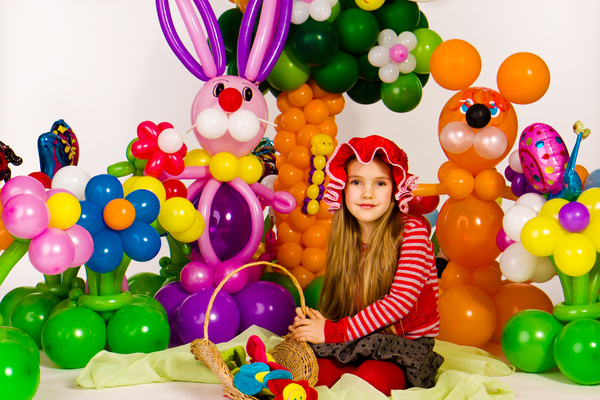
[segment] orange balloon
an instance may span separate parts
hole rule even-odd
[[[289,109],[282,113],[281,122],[283,128],[290,132],[295,133],[299,131],[306,123],[306,119],[304,114],[302,110],[294,107]]]
[[[301,108],[307,105],[313,98],[313,89],[307,84],[305,83],[297,89],[289,92],[288,94],[289,100],[295,107]]]
[[[329,231],[325,227],[315,224],[302,233],[302,242],[308,247],[318,248],[322,249],[326,246],[329,234]]]
[[[308,184],[306,182],[302,181],[297,183],[290,188],[288,192],[296,199],[296,204],[303,204],[304,200],[306,197],[306,192],[308,188]]]
[[[496,310],[490,298],[481,290],[472,286],[466,285],[459,285],[447,289],[439,299],[440,325],[440,330],[438,339],[451,342],[462,345],[478,347],[483,345],[490,340],[496,325]]]
[[[290,242],[282,244],[277,250],[277,257],[278,263],[288,269],[292,269],[300,264],[303,250],[302,246],[297,243]]]
[[[457,165],[450,161],[446,161],[439,167],[438,172],[438,179],[441,183],[450,170],[457,169],[458,167]]]
[[[247,7],[249,0],[231,0],[229,1],[235,3],[241,12],[244,13]]]
[[[276,132],[280,132],[280,131],[284,130],[281,124],[281,114],[280,114],[276,116],[273,123],[275,124],[274,128]]]
[[[0,219],[0,250],[6,250],[6,249],[14,240],[13,236],[11,235],[5,227],[3,223],[1,217]]]
[[[281,153],[287,154],[293,147],[297,145],[296,140],[296,135],[288,131],[280,131],[275,135],[274,140],[274,145],[275,149]]]
[[[317,126],[312,124],[305,124],[300,130],[297,134],[297,140],[298,144],[303,146],[307,148],[311,148],[311,141],[312,137],[316,135],[322,133]]]
[[[303,180],[303,171],[299,169],[288,163],[281,166],[278,173],[278,179],[281,180],[284,185],[290,187]]]
[[[277,157],[276,162],[276,166],[278,170],[284,165],[288,163],[289,162],[288,160],[287,153],[280,153]]]
[[[295,167],[301,169],[305,169],[310,167],[310,160],[311,156],[310,152],[307,147],[300,145],[295,146],[289,151],[288,156],[289,163]]]
[[[459,168],[448,171],[442,182],[449,196],[453,199],[460,200],[465,198],[471,194],[474,188],[474,177],[466,170]]]
[[[290,188],[281,181],[281,178],[280,180],[279,177],[275,179],[274,184],[274,190],[275,192],[284,191],[288,191]]]
[[[277,97],[277,107],[282,114],[290,109],[295,107],[295,106],[290,100],[287,92],[281,92]]]
[[[447,265],[442,274],[442,278],[446,287],[449,288],[460,285],[468,285],[471,280],[471,271],[465,267],[458,264],[450,260]]]
[[[583,166],[578,164],[575,167],[575,171],[579,176],[582,182],[585,182],[585,180],[589,174],[588,170]]]
[[[288,220],[289,216],[289,214],[284,214],[278,213],[278,212],[273,210],[273,212],[275,216],[277,223],[280,223],[284,221]]]
[[[430,67],[431,75],[439,85],[449,90],[459,90],[464,89],[472,85],[480,74],[482,64],[480,55],[476,49],[469,43],[459,39],[452,39],[443,42],[435,49],[430,59]]]
[[[329,109],[329,116],[333,116],[337,115],[342,112],[345,106],[345,100],[343,96],[339,94],[331,94],[322,99],[326,102]]]
[[[331,231],[332,219],[332,218],[328,219],[318,219],[315,221],[315,225],[318,225],[326,228],[328,231],[329,232]]]
[[[303,111],[306,118],[306,122],[308,123],[317,125],[325,121],[329,115],[329,110],[326,102],[320,99],[313,99],[305,106]]]
[[[546,311],[552,314],[553,308],[553,303],[546,293],[537,287],[529,284],[521,283],[505,283],[491,298],[496,309],[497,315],[497,322],[494,334],[497,338],[501,337],[502,330],[507,320],[519,311],[530,309],[536,309]]]
[[[291,271],[291,272],[297,280],[302,289],[303,289],[316,277],[314,273],[309,271],[305,268],[302,266],[295,266]]]
[[[327,204],[322,200],[319,203],[319,210],[316,215],[317,220],[318,219],[332,219],[333,215],[329,212],[329,205]]]
[[[321,99],[329,95],[330,94],[326,92],[319,87],[314,81],[315,80],[310,79],[308,82],[313,92],[313,98],[316,99]]]
[[[440,211],[436,224],[436,236],[441,249],[448,258],[468,268],[486,265],[490,265],[500,254],[495,240],[497,233],[502,227],[503,211],[495,201],[486,201],[474,196],[469,196],[462,200],[455,200],[451,198],[447,200]]]
[[[335,138],[338,132],[338,128],[337,125],[334,120],[330,119],[325,120],[325,121],[318,125],[320,132],[321,133],[325,134],[333,138]]]
[[[540,99],[546,92],[550,83],[550,71],[544,60],[535,54],[524,52],[510,55],[501,65],[498,71],[497,78],[497,82],[499,90],[506,99],[517,104],[530,104]]]
[[[322,269],[316,273],[315,272],[315,277],[325,276],[324,275],[326,271],[326,268],[324,268]]]
[[[484,170],[475,176],[474,187],[476,193],[485,200],[494,200],[502,196],[505,186],[505,180],[502,174],[494,170]]]
[[[289,225],[287,221],[282,221],[284,222],[279,223],[277,227],[277,237],[284,243],[293,243],[300,244],[301,240],[301,233],[294,231]]]
[[[315,216],[304,214],[300,207],[295,208],[290,214],[290,218],[289,219],[291,228],[299,232],[304,232],[310,227],[314,225],[316,218]]]
[[[113,200],[106,204],[103,213],[104,221],[111,229],[118,230],[123,230],[129,227],[134,222],[135,216],[135,209],[131,203],[127,200],[118,198]]]
[[[315,273],[321,270],[325,267],[326,263],[326,252],[321,248],[308,247],[303,250],[301,261],[304,268],[311,272]]]
[[[485,292],[488,296],[492,296],[494,294],[500,289],[501,285],[501,273],[492,266],[482,266],[472,271],[471,276],[471,285]]]

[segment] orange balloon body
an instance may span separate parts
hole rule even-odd
[[[503,62],[498,71],[497,78],[498,88],[509,101],[518,104],[530,104],[540,99],[546,92],[550,83],[550,71],[544,60],[535,54],[524,52],[511,55]]]

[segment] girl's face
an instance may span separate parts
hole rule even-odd
[[[348,179],[344,191],[345,203],[349,211],[357,220],[362,232],[367,234],[368,239],[376,222],[388,209],[392,200],[394,184],[391,174],[391,169],[389,165],[377,158],[375,158],[370,164],[363,164],[357,160],[353,160],[348,163],[347,168]]]

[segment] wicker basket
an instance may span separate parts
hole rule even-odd
[[[227,276],[216,288],[209,302],[204,323],[204,338],[194,340],[191,344],[191,351],[195,358],[201,361],[213,371],[220,381],[223,388],[224,395],[235,400],[257,399],[255,397],[243,394],[235,387],[233,376],[223,360],[221,354],[214,343],[208,339],[208,328],[210,312],[217,294],[229,278],[243,269],[258,265],[267,265],[281,270],[291,278],[299,293],[301,302],[301,307],[305,314],[305,300],[302,289],[294,276],[286,269],[278,264],[263,262],[256,262],[243,265]],[[318,366],[316,358],[310,346],[305,342],[298,342],[290,339],[286,336],[284,341],[277,345],[269,352],[276,362],[291,372],[294,380],[306,380],[311,387],[316,384],[318,376]]]

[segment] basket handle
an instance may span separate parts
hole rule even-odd
[[[306,314],[306,310],[305,299],[302,288],[295,277],[284,267],[278,264],[267,262],[254,262],[243,265],[232,272],[224,278],[216,288],[211,297],[207,307],[204,324],[204,339],[208,339],[208,326],[210,317],[210,313],[215,299],[218,293],[225,284],[227,280],[240,271],[247,268],[258,265],[266,265],[275,268],[279,269],[289,276],[298,290],[300,298],[300,306],[305,316]]]

